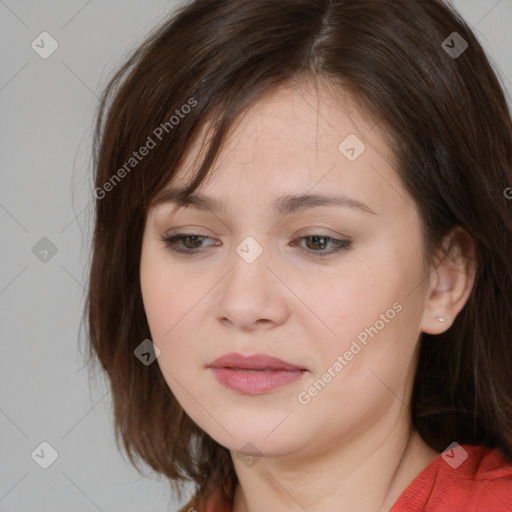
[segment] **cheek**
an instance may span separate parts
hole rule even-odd
[[[174,300],[174,294],[170,293],[171,289],[168,285],[168,280],[158,269],[157,265],[152,265],[149,258],[144,258],[141,267],[141,289],[144,307],[151,333],[155,340],[162,338],[165,334],[173,325],[173,317],[176,310]]]
[[[163,375],[172,391],[179,395],[179,386],[175,383],[185,380],[190,369],[202,363],[197,352],[200,348],[195,341],[198,329],[198,324],[194,316],[195,309],[199,306],[198,302],[205,294],[209,287],[201,281],[194,283],[185,272],[180,272],[178,266],[171,266],[165,254],[156,247],[143,246],[140,269],[140,280],[143,303],[153,343],[160,349],[160,354],[157,360]]]
[[[309,287],[308,296],[315,311],[324,322],[331,332],[331,338],[352,337],[379,319],[379,315],[391,308],[394,302],[399,300],[401,285],[399,277],[393,274],[393,269],[388,268],[384,270],[375,265],[370,273],[366,266],[355,265],[350,270],[334,277],[327,283],[317,283],[315,287]],[[326,329],[326,334],[330,333]]]
[[[144,307],[150,330],[155,342],[166,343],[165,339],[170,339],[180,322],[186,315],[200,296],[201,290],[182,272],[170,265],[165,253],[159,248],[143,244],[140,267],[140,284]]]
[[[386,373],[396,367],[400,358],[395,358],[396,354],[403,354],[403,365],[407,366],[407,361],[412,355],[418,333],[417,328],[421,311],[410,293],[421,280],[421,255],[413,248],[402,252],[394,246],[382,244],[377,258],[375,249],[354,260],[345,270],[330,281],[328,286],[310,283],[309,296],[314,311],[322,321],[321,335],[316,337],[316,345],[324,367],[319,371],[324,372],[337,361],[338,356],[343,356],[347,363],[343,367],[343,372],[357,388],[360,380],[368,378],[368,367],[386,365]]]

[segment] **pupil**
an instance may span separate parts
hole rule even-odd
[[[317,245],[318,244],[322,245],[322,249],[325,244],[325,237],[315,236],[311,237],[310,237],[313,242],[313,245]],[[319,241],[323,241],[324,242],[319,242]]]
[[[191,241],[192,245],[194,245],[194,243],[200,243],[200,240],[197,239],[201,238],[197,235],[191,235],[186,238],[185,241]],[[194,248],[196,247],[191,247]],[[188,248],[190,248],[189,246]],[[196,240],[193,240],[194,239]]]

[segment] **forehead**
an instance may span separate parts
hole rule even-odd
[[[330,191],[347,192],[357,190],[359,197],[366,196],[368,203],[382,195],[384,187],[396,197],[402,187],[395,169],[395,155],[386,142],[379,125],[359,108],[350,95],[321,81],[314,84],[307,82],[282,87],[266,95],[236,119],[214,164],[199,189],[218,197],[220,192],[226,193],[237,185],[239,190],[246,189],[245,198],[283,195],[287,193],[303,194],[307,191],[323,193]],[[205,123],[202,132],[191,145],[176,176],[166,188],[184,188],[196,172],[206,153],[212,135],[210,123]],[[349,157],[353,145],[360,155],[355,159]]]
[[[251,159],[255,157],[263,158],[270,153],[277,153],[287,157],[298,153],[317,152],[335,149],[350,134],[356,135],[362,140],[378,149],[382,157],[393,163],[395,156],[384,140],[388,133],[381,131],[382,126],[369,114],[365,112],[347,91],[322,78],[317,78],[316,82],[306,81],[288,83],[266,94],[235,120],[228,134],[220,156],[229,153],[230,158]],[[183,166],[183,171],[190,168],[193,158],[206,149],[208,133],[212,123],[206,123],[201,133],[192,144]]]

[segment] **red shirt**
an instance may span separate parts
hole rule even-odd
[[[462,445],[463,446],[444,452],[432,461],[408,486],[389,512],[512,512],[512,464],[506,461],[499,451],[482,446]],[[467,452],[467,458],[457,467],[451,467],[450,464],[457,465],[457,452],[462,449]]]
[[[412,481],[392,507],[390,512],[512,512],[512,464],[506,461],[499,451],[482,446],[462,445],[446,451],[435,459]],[[200,512],[232,512],[232,504],[212,501]],[[193,505],[192,501],[179,512],[188,512]]]

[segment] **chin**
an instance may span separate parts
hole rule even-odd
[[[285,415],[275,422],[261,421],[256,423],[249,420],[220,423],[225,427],[229,434],[217,424],[214,426],[210,424],[202,428],[216,441],[229,450],[236,453],[242,452],[252,456],[280,456],[288,454],[300,448],[301,442],[297,435],[300,431],[298,426],[290,425],[279,425]]]

